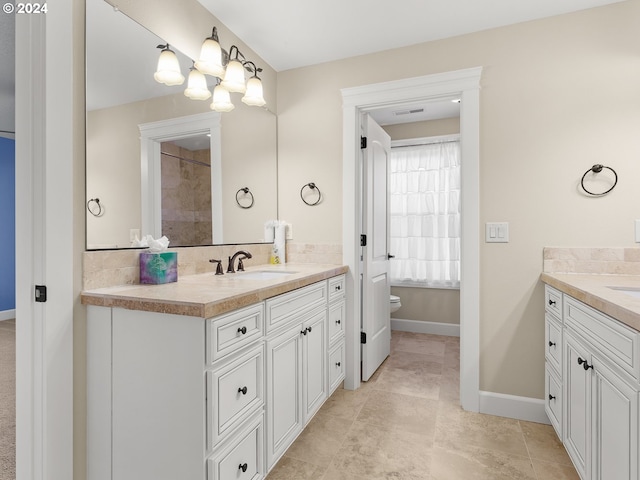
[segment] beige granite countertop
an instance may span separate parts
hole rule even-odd
[[[177,282],[158,285],[123,285],[83,291],[81,295],[82,304],[185,315],[207,318],[259,302],[271,297],[297,289],[347,272],[347,266],[323,264],[287,264],[285,265],[260,265],[245,269],[246,273],[258,271],[288,271],[294,273],[273,279],[242,279],[243,272],[216,276],[213,272],[179,277]]]
[[[563,273],[542,273],[541,280],[545,283],[610,316],[636,330],[640,331],[640,297],[635,297],[618,289],[638,290],[640,296],[640,275],[585,274]]]

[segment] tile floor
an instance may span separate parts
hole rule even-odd
[[[371,480],[384,479],[449,480],[550,480],[579,479],[564,449],[551,426],[486,415],[465,412],[459,406],[459,338],[393,331],[391,345],[391,355],[378,370],[372,379],[356,391],[337,390],[316,415],[268,476],[266,480]]]

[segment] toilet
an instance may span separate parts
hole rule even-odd
[[[400,297],[394,295],[390,295],[390,313],[392,313],[398,310],[401,306]]]

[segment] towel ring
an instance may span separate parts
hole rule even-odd
[[[239,206],[244,209],[248,209],[252,207],[254,204],[254,200],[255,200],[253,195],[249,188],[250,187],[244,187],[239,189],[236,193],[236,201]],[[241,204],[239,196],[240,192],[244,192],[244,196],[250,195],[250,204],[246,205]]]
[[[594,196],[601,196],[605,195],[613,190],[617,183],[618,179],[617,173],[610,167],[599,164],[594,164],[590,169],[586,171],[582,177],[581,181],[581,185],[584,191],[588,194]],[[603,169],[608,169],[613,173],[614,177],[614,182],[612,186],[607,190],[603,192],[599,193],[595,193],[590,191],[585,187],[584,182],[585,178],[589,172],[598,173],[602,172]]]
[[[88,200],[86,205],[88,210],[93,216],[98,217],[102,216],[103,212],[103,208],[100,202],[99,198],[93,198],[89,200]],[[96,204],[94,205],[92,207],[92,204]],[[96,211],[97,208],[97,213]]]
[[[319,204],[322,198],[322,195],[320,189],[312,182],[310,182],[302,187],[300,191],[300,195],[303,202],[308,205],[310,206],[314,206]],[[318,197],[316,201],[311,203],[305,200],[304,196],[303,195],[304,189],[308,187],[312,190],[317,190],[317,193]]]

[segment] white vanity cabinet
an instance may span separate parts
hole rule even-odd
[[[328,342],[329,348],[328,371],[328,394],[330,395],[341,383],[345,377],[345,368],[344,364],[345,354],[345,327],[346,311],[345,288],[345,276],[341,275],[328,280],[329,295],[328,320]]]
[[[278,325],[267,337],[266,343],[267,361],[266,377],[267,381],[267,462],[269,469],[274,465],[302,430],[304,426],[327,398],[327,350],[326,335],[327,313],[327,286],[325,282],[322,286],[316,284],[266,301],[268,325]],[[301,299],[311,299],[311,301],[301,301]]]
[[[546,286],[545,291],[545,410],[559,438],[563,438],[563,377],[562,360],[563,342],[562,335],[563,331],[562,316],[563,294],[552,287]]]
[[[640,363],[640,333],[569,296],[564,294],[562,313],[562,354],[560,364],[563,377],[563,434],[561,438],[582,480],[639,480],[638,439],[639,431]],[[547,378],[554,376],[554,361],[547,361]]]
[[[87,416],[88,480],[229,480],[262,480],[327,398],[331,382],[342,377],[330,373],[330,361],[343,365],[344,351],[343,327],[344,321],[344,276],[321,281],[209,319],[190,316],[95,306],[88,306],[87,341]],[[329,294],[329,285],[340,286],[339,293]],[[330,315],[335,325],[330,332],[326,321]]]

